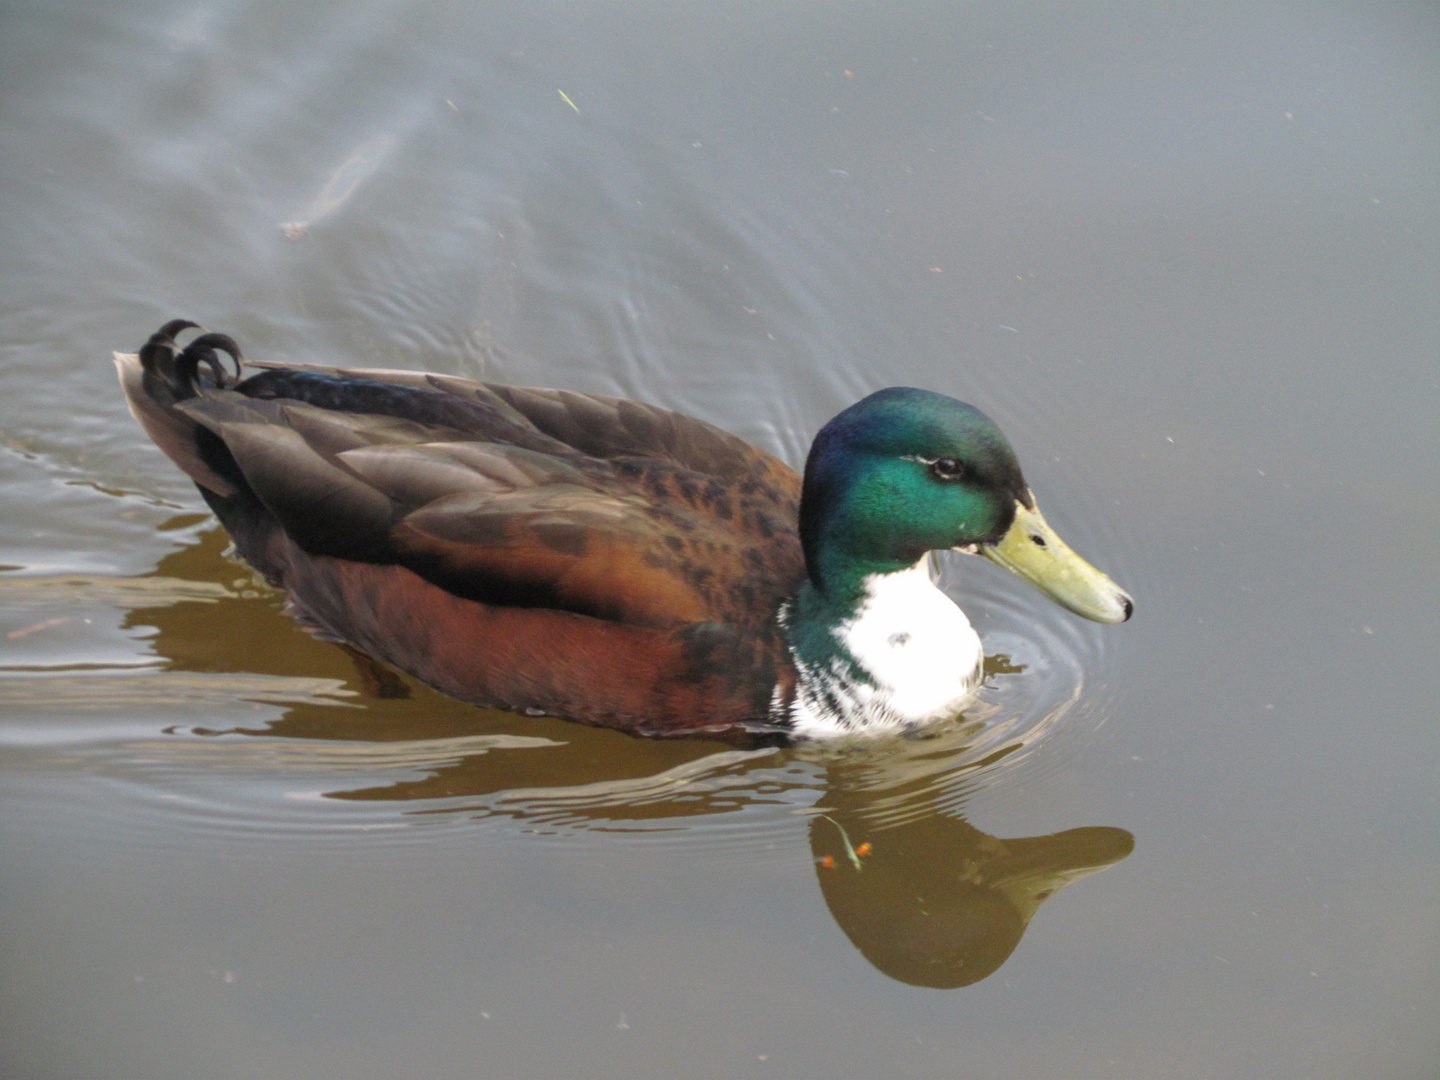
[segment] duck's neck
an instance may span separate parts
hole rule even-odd
[[[978,682],[982,653],[979,638],[958,606],[933,584],[929,554],[911,566],[886,572],[859,572],[839,580],[830,575],[823,591],[808,580],[780,616],[798,674],[795,696],[780,715],[799,736],[824,736],[907,728],[955,714]]]

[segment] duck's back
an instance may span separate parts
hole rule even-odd
[[[804,563],[796,533],[800,477],[776,459],[714,426],[667,410],[600,395],[521,388],[411,372],[258,365],[259,372],[229,388],[175,375],[173,333],[156,335],[140,356],[116,356],[132,409],[155,441],[196,481],[246,559],[287,590],[302,620],[463,699],[489,705],[540,711],[649,734],[690,733],[763,720],[777,691],[785,697],[793,675],[774,620],[777,608],[803,581]]]

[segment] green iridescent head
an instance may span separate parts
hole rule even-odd
[[[800,533],[812,586],[838,602],[861,590],[866,577],[910,568],[930,550],[957,549],[982,554],[1027,579],[1072,611],[1101,622],[1125,621],[1133,606],[1128,596],[1068,549],[1041,518],[1012,447],[993,421],[978,409],[947,396],[915,388],[893,387],[874,393],[833,418],[817,435],[807,461],[801,507]]]

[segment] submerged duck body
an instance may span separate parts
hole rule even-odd
[[[225,335],[202,334],[182,349],[175,336],[196,325],[179,319],[160,329],[136,355],[116,354],[130,408],[152,438],[196,483],[246,560],[287,593],[292,612],[311,630],[352,645],[457,698],[487,706],[554,715],[647,736],[738,735],[764,729],[802,737],[894,730],[955,714],[979,681],[980,640],[959,608],[931,581],[928,552],[953,547],[988,554],[1088,617],[1117,623],[1130,615],[1130,598],[1067,550],[1040,517],[1007,441],[980,411],[945,396],[901,387],[880,391],[835,417],[816,438],[803,478],[769,454],[701,420],[620,398],[495,384],[413,372],[245,363],[257,371],[241,380],[239,348]]]

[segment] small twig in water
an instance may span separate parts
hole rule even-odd
[[[847,856],[854,867],[858,871],[862,869],[860,855],[852,844],[845,829],[839,822],[827,815],[818,815],[834,824],[841,836]],[[860,846],[863,853],[868,854],[871,846],[867,841]]]

